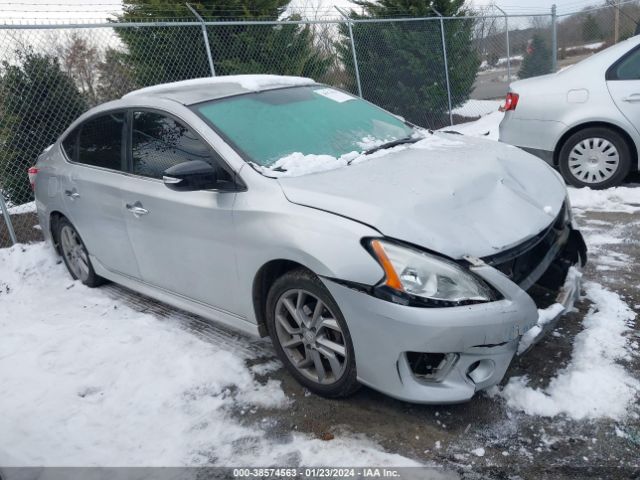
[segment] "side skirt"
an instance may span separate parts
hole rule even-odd
[[[242,332],[244,334],[260,338],[258,326],[248,321],[243,317],[225,311],[204,303],[198,302],[183,296],[154,286],[137,279],[106,269],[94,256],[90,256],[91,261],[95,271],[100,276],[130,289],[144,295],[174,307],[203,317],[235,330]]]

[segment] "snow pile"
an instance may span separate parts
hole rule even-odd
[[[640,211],[640,188],[628,187],[615,187],[603,190],[593,190],[589,188],[578,188],[568,187],[572,207],[578,209],[596,211],[602,211],[632,213]]]
[[[350,465],[354,463],[380,465],[416,465],[412,460],[383,452],[371,441],[360,438],[338,438],[327,443],[295,432],[274,438],[268,431],[269,417],[260,424],[242,423],[233,415],[257,408],[284,408],[290,403],[276,381],[258,382],[245,363],[244,353],[234,351],[232,346],[212,345],[181,329],[177,323],[136,312],[112,299],[98,289],[89,289],[71,279],[45,243],[0,249],[0,430],[0,465],[93,466],[274,465]]]
[[[529,415],[553,416],[564,414],[576,420],[588,418],[593,419],[607,417],[616,420],[623,419],[640,391],[640,382],[632,376],[617,361],[631,359],[631,348],[625,335],[631,330],[631,323],[636,315],[618,295],[595,283],[587,283],[586,288],[587,295],[595,304],[583,320],[584,330],[576,335],[571,363],[556,376],[545,389],[535,389],[527,386],[527,377],[515,377],[498,393],[505,398],[510,407],[522,410]]]
[[[396,152],[408,149],[434,150],[465,145],[452,136],[442,133],[431,134],[425,131],[423,139],[415,143],[406,144],[380,150],[367,155],[361,152],[353,151],[338,157],[322,154],[304,154],[300,152],[294,152],[278,160],[268,167],[254,165],[254,167],[264,174],[271,177],[294,177],[337,169],[350,165],[355,165]],[[386,143],[366,138],[362,140],[373,147]]]
[[[477,120],[472,122],[464,123],[455,125],[453,126],[445,127],[440,131],[454,131],[468,136],[479,137],[483,137],[492,140],[499,140],[499,125],[504,116],[504,112],[494,111],[494,112],[484,116]]]
[[[251,91],[258,91],[273,87],[311,85],[317,83],[312,79],[304,77],[270,75],[226,75],[228,76],[206,77],[174,82],[156,85],[135,90],[123,96],[124,98],[136,95],[147,94],[178,88],[208,86],[233,83],[237,84],[242,88]]]
[[[482,100],[470,99],[459,107],[453,109],[452,112],[456,115],[464,117],[478,117],[497,112],[499,108],[504,102],[497,100]]]
[[[605,44],[605,42],[597,42],[593,43],[568,47],[565,48],[566,51],[583,50],[598,50],[602,48]]]
[[[35,201],[32,201],[21,205],[13,206],[7,205],[8,214],[13,215],[29,213],[34,213],[37,211]],[[0,216],[4,215],[0,208]]]

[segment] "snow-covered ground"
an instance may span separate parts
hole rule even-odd
[[[575,337],[572,357],[569,365],[556,376],[545,389],[530,388],[525,377],[512,377],[503,389],[494,389],[507,400],[508,405],[532,415],[553,416],[564,414],[576,420],[587,418],[609,418],[620,421],[626,417],[640,392],[640,382],[618,361],[631,359],[632,355],[637,354],[637,346],[630,342],[627,335],[631,330],[636,315],[618,294],[609,290],[594,282],[588,282],[585,286],[587,298],[594,303],[583,321],[584,330]]]
[[[36,213],[36,209],[35,200],[24,204],[15,206],[10,204],[6,206],[10,216],[11,215],[16,214],[32,213]],[[4,215],[0,208],[0,216]]]
[[[270,438],[268,416],[259,424],[243,424],[237,419],[240,412],[258,408],[283,409],[296,400],[286,397],[277,381],[259,381],[247,365],[245,355],[230,346],[212,345],[179,328],[175,322],[136,312],[97,289],[90,289],[72,280],[49,246],[43,243],[0,249],[0,438],[0,466],[75,466],[288,465],[417,465],[413,461],[396,454],[386,453],[374,442],[365,438],[336,436],[330,443],[293,432],[285,438]]]

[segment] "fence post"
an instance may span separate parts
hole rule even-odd
[[[507,72],[508,82],[511,83],[511,63],[510,44],[509,31],[508,14],[501,8],[497,5],[494,4],[495,8],[501,12],[505,16],[506,39],[507,66]]]
[[[348,28],[352,53],[353,60],[358,92],[359,97],[362,98],[363,97],[362,92],[360,76],[359,68],[356,51],[355,44],[352,27],[352,19],[342,10],[338,7],[334,6],[343,18],[345,18]]]
[[[433,7],[431,7],[432,11],[439,17],[441,30],[442,47],[443,51],[444,65],[445,75],[447,91],[448,105],[450,125],[453,126],[454,124],[453,119],[451,90],[449,74],[447,52],[444,21],[443,15],[439,12]]]
[[[209,40],[204,20],[190,4],[186,3],[187,8],[190,10],[201,24],[202,33],[209,65],[210,69],[211,76],[214,77],[216,76],[215,70],[209,43]]]
[[[17,242],[18,244],[17,239],[8,210],[5,203],[4,198],[0,191],[0,209],[2,213],[5,223],[9,232],[10,238],[14,246]]]
[[[552,72],[556,72],[557,70],[558,49],[557,36],[557,8],[554,3],[551,8],[551,19],[552,23],[551,27],[552,33],[551,45],[552,51]]]

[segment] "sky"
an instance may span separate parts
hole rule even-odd
[[[0,0],[0,23],[24,22],[30,19],[36,19],[41,23],[45,18],[58,22],[66,20],[92,21],[103,21],[110,13],[119,12],[120,0]],[[473,5],[480,7],[495,3],[511,14],[526,14],[545,13],[549,12],[552,4],[557,3],[559,13],[574,11],[596,4],[602,4],[605,0],[470,0]],[[350,4],[348,0],[329,1],[325,0],[293,0],[292,5],[296,6],[311,15],[315,13],[322,17],[337,16],[335,5],[348,8]],[[184,0],[176,0],[177,3]]]

